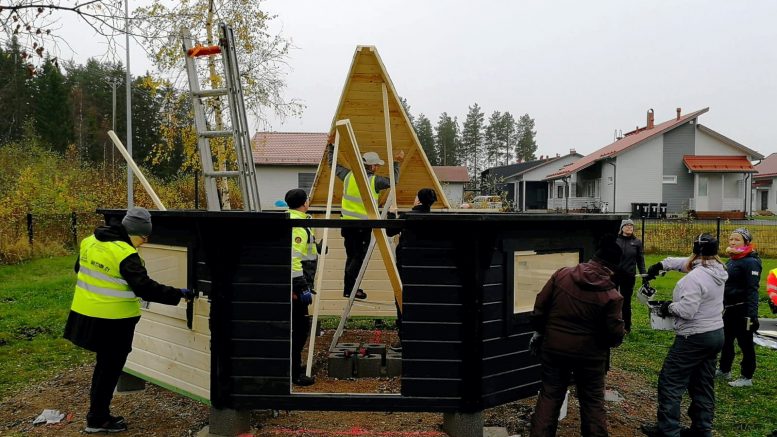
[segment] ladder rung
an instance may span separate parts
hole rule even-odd
[[[241,171],[215,171],[213,172],[203,172],[204,176],[209,177],[236,177],[241,175]]]
[[[202,137],[206,138],[229,137],[233,136],[233,131],[222,130],[220,131],[210,131],[198,132],[198,134]]]
[[[195,96],[200,97],[216,97],[220,96],[227,95],[228,91],[226,88],[216,88],[218,89],[201,90],[191,93]]]

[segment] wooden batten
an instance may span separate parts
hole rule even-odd
[[[420,188],[435,188],[439,200],[432,207],[438,209],[451,207],[400,102],[399,97],[375,47],[371,46],[359,46],[356,50],[330,130],[334,131],[337,120],[350,120],[359,149],[359,153],[376,152],[385,163],[377,173],[388,178],[393,158],[387,154],[387,137],[391,138],[393,152],[405,151],[405,159],[401,166],[399,180],[397,184],[397,206],[401,209],[411,209],[416,194]],[[326,207],[330,169],[325,151],[311,190],[311,207]],[[337,162],[349,168],[361,164],[360,158],[348,156],[341,151]],[[333,205],[339,207],[343,191],[342,181],[335,177]],[[386,96],[389,118],[384,114],[384,83],[386,88]]]

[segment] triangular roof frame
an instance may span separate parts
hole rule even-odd
[[[422,188],[430,187],[436,190],[439,199],[432,208],[450,208],[450,205],[416,135],[408,116],[405,112],[395,88],[377,51],[374,46],[357,46],[350,69],[344,85],[342,93],[329,130],[333,132],[339,120],[349,120],[358,143],[359,153],[375,152],[387,163],[379,169],[378,174],[388,177],[388,172],[392,167],[392,158],[387,156],[387,138],[386,125],[390,126],[390,135],[393,152],[405,151],[404,161],[400,165],[400,174],[397,186],[397,207],[402,208],[412,208],[417,191]],[[330,169],[326,150],[322,157],[311,191],[311,207],[326,207]],[[339,206],[342,194],[342,181],[336,178],[332,204]],[[349,168],[362,164],[350,162],[355,159],[341,153],[336,162]],[[383,84],[385,84],[389,118],[388,124],[384,114],[384,99]]]

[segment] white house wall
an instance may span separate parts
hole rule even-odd
[[[278,200],[283,200],[286,193],[291,189],[298,188],[299,182],[298,173],[316,173],[317,166],[256,166],[256,174],[260,197],[260,201],[262,209],[275,209],[274,203]]]
[[[440,182],[444,193],[448,201],[452,208],[458,208],[463,202],[464,183]]]
[[[696,129],[695,148],[695,155],[726,155],[746,156],[751,161],[751,157],[747,153],[740,149],[727,144],[700,130]]]
[[[616,184],[615,179],[615,173],[616,169],[612,165],[608,163],[610,161],[600,161],[601,169],[601,178],[599,188],[599,196],[602,202],[607,202],[607,207],[609,211],[613,211],[613,194],[614,196],[613,188],[619,189]],[[618,209],[618,211],[625,211],[621,205],[615,205]]]
[[[661,203],[662,187],[663,137],[661,136],[649,140],[617,156],[616,193],[615,212],[631,212],[631,203]],[[604,176],[607,166],[611,172],[611,166],[607,163],[603,170],[603,194],[612,197],[612,187]],[[610,199],[610,206],[614,205]]]

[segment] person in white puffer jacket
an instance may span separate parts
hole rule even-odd
[[[723,306],[724,286],[728,276],[724,265],[718,254],[718,240],[710,234],[701,234],[694,240],[693,255],[687,258],[667,258],[651,266],[648,270],[648,279],[655,278],[661,270],[675,270],[687,273],[676,285],[673,291],[673,300],[662,304],[660,310],[661,317],[674,316],[675,340],[670,348],[659,375],[657,424],[642,427],[644,433],[651,436],[712,436],[712,426],[715,405],[714,384],[717,357],[723,346]],[[692,423],[690,428],[684,430],[680,424],[682,395],[687,390],[691,399],[691,404],[688,411]]]

